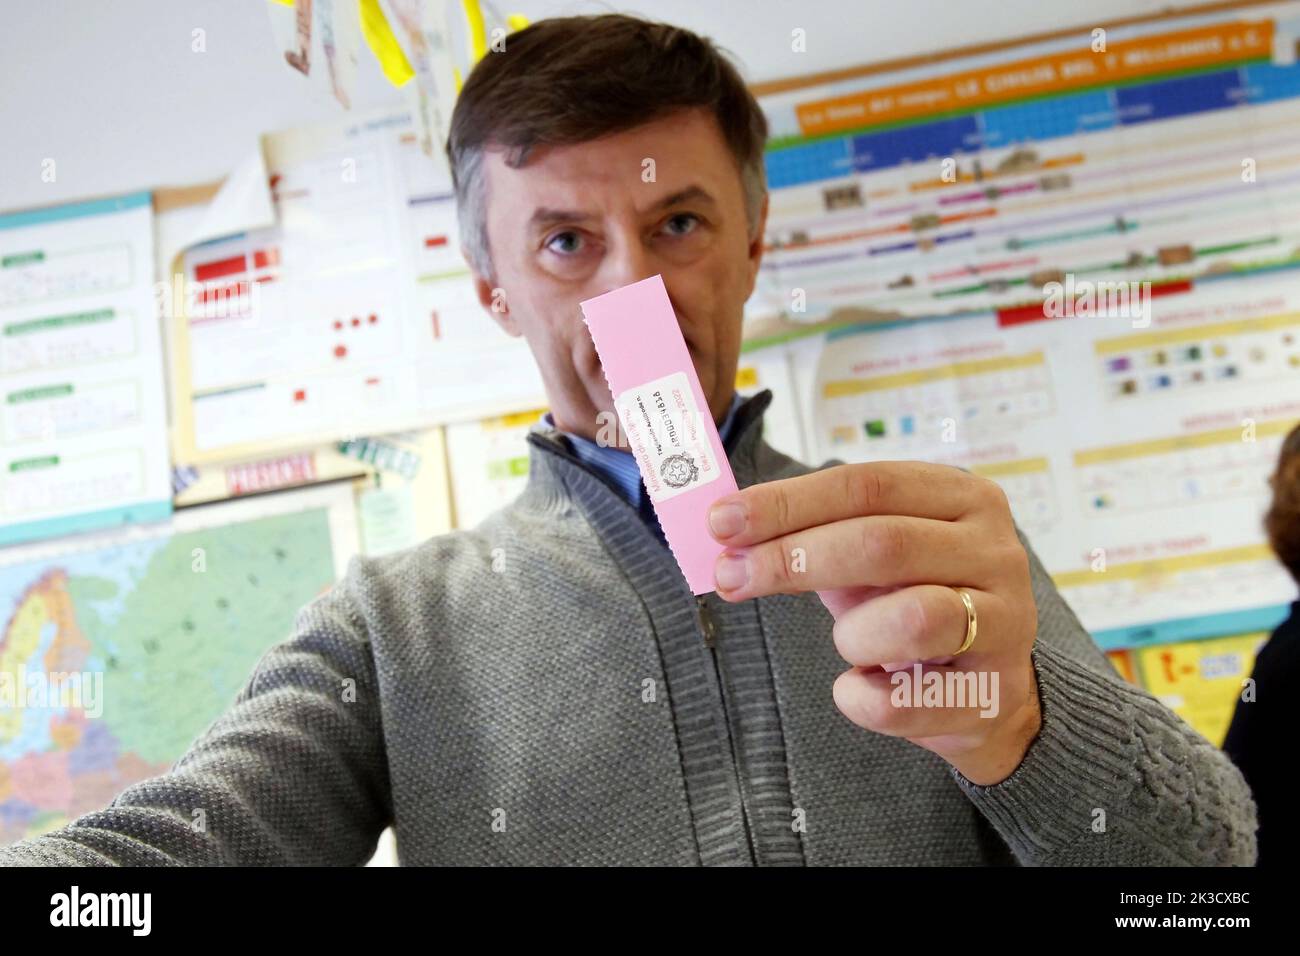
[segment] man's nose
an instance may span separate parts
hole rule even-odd
[[[601,293],[615,290],[658,274],[661,270],[656,263],[653,255],[645,247],[639,236],[628,236],[613,244],[604,258],[600,271]]]

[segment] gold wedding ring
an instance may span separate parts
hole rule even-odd
[[[975,641],[977,630],[977,618],[971,595],[963,588],[953,588],[961,598],[966,610],[967,618],[967,628],[963,643],[953,656],[960,655],[969,649]]]

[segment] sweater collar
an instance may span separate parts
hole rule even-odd
[[[580,483],[583,489],[598,487],[617,497],[635,515],[634,510],[619,485],[600,469],[575,454],[559,430],[543,420],[533,425],[527,437],[529,444],[529,480],[519,503],[546,511],[564,512],[572,508],[576,494],[573,479],[576,474],[596,478],[596,485],[586,480]],[[730,429],[724,444],[738,487],[743,488],[759,481],[759,457],[763,416],[772,401],[772,391],[764,389],[735,406],[730,413]]]
[[[645,493],[644,486],[635,458],[630,452],[615,446],[603,446],[594,441],[567,431],[556,429],[552,415],[549,411],[542,416],[542,423],[559,434],[571,452],[592,470],[602,474],[618,488],[623,498],[635,507],[642,507]],[[725,449],[735,425],[737,411],[744,403],[743,395],[735,394],[724,419],[718,430]]]

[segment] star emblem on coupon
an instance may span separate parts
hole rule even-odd
[[[679,453],[670,456],[663,461],[660,468],[660,474],[665,483],[673,488],[682,488],[696,480],[699,474],[699,469],[694,460],[689,454]]]

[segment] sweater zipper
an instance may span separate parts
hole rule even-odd
[[[712,651],[715,645],[714,641],[716,630],[712,616],[708,610],[704,595],[696,596],[704,644]]]
[[[716,649],[716,626],[706,604],[704,595],[698,595],[697,602],[701,631],[718,686],[723,708],[723,721],[727,734],[732,757],[731,766],[741,803],[742,815],[742,827],[752,861],[756,866],[758,860],[744,788],[740,777],[738,760],[727,709],[727,699],[721,676]],[[591,475],[622,500],[622,493],[605,474],[591,468],[562,446],[537,434],[530,433],[526,440],[544,451],[564,460]],[[733,438],[748,426],[750,420],[738,418],[733,430]],[[757,408],[756,416],[765,410],[770,399],[770,393],[759,393],[769,395],[759,406],[747,404],[746,408]]]
[[[719,663],[716,642],[716,624],[703,595],[697,595],[696,599],[704,645],[708,649],[710,661],[718,688],[722,705],[723,721],[731,754],[731,768],[741,803],[741,821],[743,833],[753,863],[757,865],[757,854],[750,819],[750,812],[739,770],[739,761],[728,713],[727,697]]]

